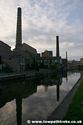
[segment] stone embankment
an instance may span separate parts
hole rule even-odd
[[[1,73],[0,77],[0,81],[4,81],[9,80],[23,78],[29,79],[33,78],[38,77],[38,78],[43,76],[44,75],[54,73],[55,71],[43,69],[42,70],[36,71],[35,70],[21,73],[16,73],[8,74],[4,74],[2,75]]]

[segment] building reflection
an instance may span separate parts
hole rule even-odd
[[[37,89],[37,82],[34,80],[23,81],[25,80],[21,81],[17,82],[19,81],[13,81],[12,84],[10,80],[8,83],[6,83],[4,82],[0,87],[0,93],[1,91],[0,96],[0,101],[1,99],[0,104],[0,108],[4,106],[6,103],[11,101],[15,99],[16,101],[16,113],[17,121],[17,125],[22,125],[22,99],[25,98],[26,98],[35,93],[36,93]]]
[[[43,85],[45,89],[44,89],[46,93],[48,91],[48,87],[51,86],[57,85],[56,86],[56,91],[57,101],[59,101],[59,97],[60,93],[59,95],[60,91],[60,86],[62,83],[62,74],[56,75],[58,74],[54,75],[56,74],[52,74],[51,76],[47,75],[44,77],[45,78],[40,81],[40,85]]]
[[[30,97],[28,96],[32,95],[37,92],[37,86],[42,85],[44,86],[45,93],[46,91],[47,93],[49,86],[56,86],[56,91],[57,101],[59,101],[60,95],[60,87],[62,83],[62,76],[61,74],[57,75],[53,75],[55,74],[51,75],[43,76],[42,79],[35,79],[35,78],[31,80],[22,80],[18,82],[18,79],[17,81],[13,81],[11,84],[11,81],[10,81],[6,83],[5,82],[1,85],[0,86],[0,108],[4,106],[6,103],[11,101],[15,99],[16,101],[16,113],[17,121],[17,125],[22,125],[22,99],[25,98]],[[68,74],[64,75],[64,77],[68,76],[66,75]]]

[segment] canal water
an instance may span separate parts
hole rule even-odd
[[[31,80],[23,80],[25,79],[19,80],[8,81],[1,83],[0,84],[0,125],[27,125],[27,120],[45,120],[56,108],[62,101],[64,98],[66,96],[76,83],[80,77],[80,73],[66,73],[68,74],[58,75],[47,75],[41,78],[42,79],[35,78]]]

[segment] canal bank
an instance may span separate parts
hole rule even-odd
[[[20,73],[13,73],[9,74],[11,73],[6,74],[8,73],[2,74],[0,74],[0,81],[3,81],[10,80],[23,78],[28,79],[35,78],[39,78],[43,76],[43,75],[56,73],[56,71],[54,70],[42,69],[38,71],[36,71],[34,70],[26,72]]]
[[[48,115],[50,116],[46,119],[51,120],[58,120],[56,119],[61,120],[65,118],[63,117],[65,117],[70,105],[72,102],[72,100],[78,89],[82,80],[83,80],[83,73],[82,71],[81,76],[77,82],[71,90],[64,99],[61,103],[51,114],[52,115]],[[74,120],[73,118],[72,120]]]

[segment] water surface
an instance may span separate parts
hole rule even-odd
[[[66,78],[60,75],[54,75],[52,76],[48,75],[41,79],[24,80],[20,80],[8,81],[0,85],[0,125],[22,125],[27,125],[27,120],[45,120],[55,109],[61,102],[64,98],[69,92],[75,84],[80,77],[80,73],[68,73],[68,77],[67,75]]]

